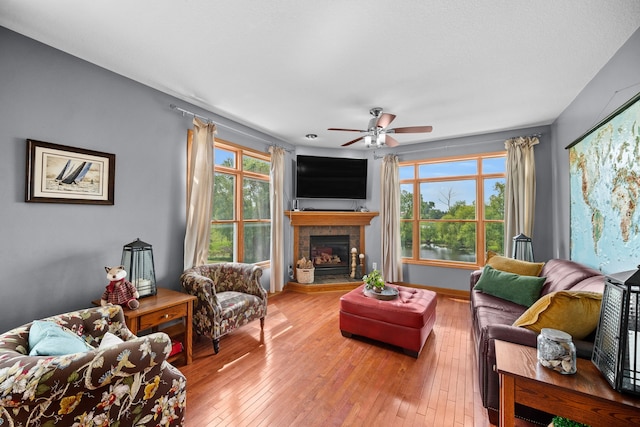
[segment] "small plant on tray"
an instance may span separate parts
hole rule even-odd
[[[381,273],[377,270],[373,270],[362,278],[365,284],[365,288],[369,290],[380,293],[384,289],[385,285],[384,279],[382,277]]]

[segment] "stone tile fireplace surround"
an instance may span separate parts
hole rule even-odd
[[[378,215],[378,212],[354,212],[332,211],[286,211],[285,214],[294,228],[293,249],[294,258],[291,264],[295,266],[297,261],[304,256],[308,259],[310,255],[310,244],[311,236],[349,236],[349,248],[356,248],[358,254],[365,253],[365,240],[364,227],[370,225],[371,219]],[[346,261],[351,265],[351,258]]]

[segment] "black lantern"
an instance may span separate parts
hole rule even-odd
[[[121,263],[124,267],[128,274],[128,280],[135,286],[139,293],[140,297],[153,295],[157,294],[152,247],[151,245],[142,241],[139,239],[124,246],[123,250]]]
[[[532,239],[521,233],[513,238],[513,245],[512,258],[526,261],[533,262],[534,258],[532,243]]]
[[[639,318],[640,300],[640,270],[632,270],[611,275],[606,278],[600,316],[592,356],[592,361],[615,390],[640,395],[640,322]]]

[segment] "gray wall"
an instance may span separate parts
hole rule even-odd
[[[183,243],[185,222],[186,136],[192,120],[170,109],[171,102],[219,121],[242,130],[235,133],[222,125],[219,131],[219,137],[264,151],[267,143],[277,141],[142,85],[0,27],[0,169],[3,177],[0,181],[0,217],[2,242],[0,249],[0,332],[37,318],[90,306],[90,301],[100,297],[107,283],[103,266],[119,264],[123,245],[139,238],[153,245],[158,286],[179,289],[178,279],[183,267]],[[24,203],[26,144],[27,138],[116,154],[115,206],[28,203]]]
[[[157,277],[160,286],[178,289],[177,280],[182,270],[185,191],[185,137],[191,121],[168,108],[171,103],[213,118],[220,124],[218,137],[261,150],[272,142],[290,148],[288,144],[249,129],[0,27],[0,143],[3,148],[0,164],[3,178],[0,182],[2,237],[0,254],[0,331],[45,316],[89,306],[89,301],[99,297],[106,284],[103,267],[120,262],[122,246],[138,237],[153,245]],[[398,151],[400,160],[502,150],[504,140],[510,137],[542,132],[541,143],[535,148],[538,183],[534,250],[538,260],[568,256],[568,163],[564,146],[637,92],[637,88],[623,89],[638,83],[640,36],[637,32],[558,120],[554,125],[413,145]],[[115,206],[106,206],[24,203],[26,142],[28,138],[116,154]],[[414,283],[456,289],[468,289],[468,270],[413,266],[405,266],[405,280]],[[366,156],[370,159],[369,197],[365,204],[370,210],[380,210],[379,176],[381,159],[374,159],[374,152],[298,149],[299,154]],[[366,230],[367,262],[380,261],[379,217]],[[292,260],[292,232],[287,223],[285,234],[285,260]],[[286,209],[290,208],[293,195],[292,177],[285,188]],[[318,207],[352,207],[351,202],[313,203]],[[295,154],[290,152],[287,156],[287,176],[293,177],[292,162]]]
[[[570,232],[569,163],[567,146],[610,114],[640,91],[640,30],[637,30],[630,38],[582,91],[571,104],[558,118],[552,126],[553,145],[553,181],[557,183],[553,188],[554,192],[553,197],[554,206],[553,211],[553,256],[559,258],[570,258]],[[636,268],[640,260],[629,260],[629,270]]]

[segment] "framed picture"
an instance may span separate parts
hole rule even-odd
[[[640,165],[638,161],[640,150],[640,97],[639,93],[568,146],[569,154],[570,202],[570,258],[607,274],[634,269],[640,258],[640,210],[637,205],[640,192]]]
[[[32,202],[114,205],[115,155],[101,152],[27,139],[26,180],[25,202]]]

